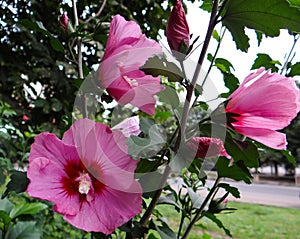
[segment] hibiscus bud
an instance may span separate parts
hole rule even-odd
[[[191,149],[194,154],[195,152],[195,157],[205,159],[203,158],[217,157],[222,156],[227,157],[229,160],[231,157],[226,151],[223,145],[223,144],[222,140],[218,138],[202,137],[193,137],[186,143],[187,147]]]
[[[175,5],[172,10],[170,15],[166,31],[167,40],[170,47],[172,51],[180,52],[181,53],[185,55],[187,54],[190,42],[190,41],[189,27],[186,18],[185,12],[183,8],[182,4],[180,0],[177,0]]]
[[[67,30],[68,26],[69,20],[66,14],[64,13],[63,13],[60,18],[59,21],[61,25],[65,32]]]
[[[22,117],[22,120],[25,121],[29,121],[30,118],[28,116],[24,114]]]

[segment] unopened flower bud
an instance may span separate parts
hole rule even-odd
[[[170,47],[173,52],[175,51],[183,54],[187,54],[190,42],[189,26],[188,25],[186,18],[185,12],[183,8],[182,4],[180,0],[177,0],[175,5],[172,10],[170,15],[166,31],[167,40]]]
[[[63,13],[60,18],[59,20],[61,25],[65,32],[66,31],[67,31],[69,20],[66,14],[64,13]]]

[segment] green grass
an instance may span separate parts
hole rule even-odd
[[[218,214],[217,216],[223,223],[226,228],[229,229],[234,238],[239,239],[300,239],[300,210],[296,209],[284,208],[244,203],[229,202],[228,207],[239,209],[233,213],[227,214]],[[204,236],[202,238],[202,233],[203,229],[201,229],[200,223],[207,229],[203,230],[208,234],[212,236],[213,239],[222,239],[227,238],[224,232],[208,219],[204,218],[198,224],[191,233],[189,237],[191,239],[208,238]],[[178,227],[180,215],[169,206],[159,206],[163,215],[167,217],[170,225],[174,230]]]

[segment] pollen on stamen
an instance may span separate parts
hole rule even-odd
[[[89,177],[86,173],[85,175],[82,175],[79,183],[79,189],[78,187],[79,193],[84,194],[88,194],[90,190],[91,185],[91,181],[86,178]]]
[[[126,76],[123,76],[123,79],[127,81],[125,82],[129,82],[127,83],[131,86],[138,86],[138,82],[137,81]]]

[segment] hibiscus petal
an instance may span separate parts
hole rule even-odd
[[[111,189],[103,191],[101,194],[95,196],[95,200],[91,203],[84,203],[79,213],[75,216],[65,215],[64,219],[73,225],[77,227],[86,231],[100,231],[106,234],[110,234],[118,227],[125,223],[137,214],[142,212],[142,206],[141,192],[136,194],[123,192]]]
[[[134,21],[127,22],[124,18],[118,15],[113,18],[111,23],[108,41],[103,59],[98,71],[98,78],[102,87],[104,87],[113,98],[121,105],[131,104],[137,107],[141,110],[149,114],[154,114],[155,100],[154,95],[163,90],[164,89],[160,84],[159,78],[146,75],[140,69],[150,57],[156,54],[161,54],[162,50],[158,43],[153,40],[149,39],[141,33],[139,26]],[[140,97],[140,90],[134,90],[144,84],[148,84],[150,90],[143,89],[144,99]]]
[[[45,132],[46,133],[42,133],[35,137],[35,140],[31,147],[30,155],[29,157],[29,161],[30,161],[36,158],[43,157],[48,159],[58,164],[62,167],[67,164],[68,161],[79,161],[79,157],[77,151],[75,147],[71,145],[67,145],[57,138],[56,135]]]
[[[118,124],[113,127],[112,130],[121,130],[125,137],[129,137],[132,135],[138,136],[141,132],[139,124],[139,117],[137,116],[132,116],[134,117],[130,117],[122,121]]]
[[[228,125],[232,126],[237,132],[256,140],[270,147],[281,149],[285,149],[286,145],[285,135],[276,131],[289,125],[292,120],[296,117],[300,107],[300,95],[299,90],[294,81],[290,78],[285,77],[277,73],[270,73],[270,71],[265,71],[264,68],[261,68],[255,72],[250,74],[233,94],[229,97],[225,111],[228,117]]]
[[[257,141],[269,147],[276,149],[282,150],[286,149],[287,142],[286,139],[286,135],[282,133],[273,130],[262,128],[255,128],[243,127],[237,126],[239,127],[235,127],[235,130],[240,133],[247,136],[252,139]]]
[[[47,158],[43,157],[36,158],[32,158],[29,167],[27,171],[27,175],[31,183],[28,185],[27,192],[30,196],[53,202],[55,205],[54,210],[60,213],[65,214],[74,215],[78,212],[80,208],[79,199],[78,195],[67,195],[62,183],[62,178],[67,177],[67,176],[63,169],[60,165],[53,161]]]

